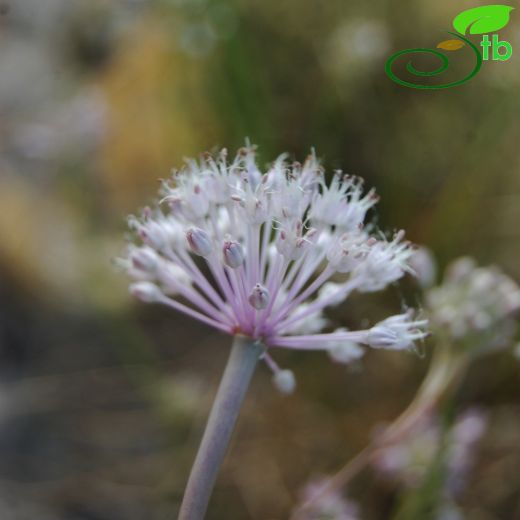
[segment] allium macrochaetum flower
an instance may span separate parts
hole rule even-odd
[[[514,280],[502,272],[497,266],[479,267],[471,257],[462,257],[451,263],[446,270],[442,284],[429,289],[426,294],[426,311],[430,318],[435,333],[449,337],[455,342],[465,344],[472,353],[479,354],[510,346],[517,329],[517,318],[520,311],[520,288]]]
[[[373,190],[364,193],[362,179],[335,172],[330,183],[326,182],[324,171],[313,154],[302,164],[289,164],[284,156],[279,157],[263,174],[257,165],[253,147],[242,148],[233,160],[228,161],[225,149],[216,156],[205,154],[199,161],[189,160],[184,168],[174,172],[171,180],[163,182],[160,205],[155,209],[146,208],[139,217],[131,217],[129,223],[136,237],[124,261],[128,274],[135,280],[129,290],[142,301],[162,303],[231,335],[241,334],[262,342],[268,350],[264,357],[275,373],[275,380],[280,388],[289,391],[295,385],[286,371],[277,376],[279,369],[268,353],[277,348],[332,351],[336,360],[350,361],[361,356],[359,344],[394,350],[411,349],[415,341],[425,337],[426,320],[416,320],[410,312],[388,318],[366,330],[319,333],[327,322],[323,315],[324,308],[342,303],[351,293],[379,291],[411,271],[408,263],[413,251],[401,230],[390,240],[371,233],[364,224],[367,213],[379,200]]]

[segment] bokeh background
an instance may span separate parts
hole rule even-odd
[[[409,239],[432,248],[441,268],[456,256],[470,254],[484,264],[495,263],[520,281],[520,20],[515,12],[500,36],[513,43],[513,59],[504,63],[488,62],[474,79],[460,88],[426,92],[399,87],[384,75],[384,62],[395,51],[416,46],[432,47],[442,39],[455,14],[483,2],[408,0],[308,0],[0,0],[0,518],[8,520],[129,520],[174,518],[189,470],[227,354],[229,339],[167,310],[130,301],[126,281],[111,263],[124,248],[125,217],[153,199],[160,179],[185,158],[218,146],[234,151],[248,137],[259,146],[260,161],[265,164],[284,150],[302,160],[313,146],[328,169],[340,167],[365,178],[382,196],[375,218],[383,230],[406,229]],[[425,355],[370,352],[357,367],[332,364],[326,355],[281,353],[277,360],[296,371],[298,391],[287,397],[276,392],[264,366],[258,370],[211,504],[208,519],[287,519],[302,486],[314,475],[333,473],[366,444],[374,428],[398,415],[412,397],[428,367],[429,343]],[[520,361],[504,351],[473,365],[456,397],[456,408],[478,405],[489,411],[490,427],[483,440],[469,485],[459,504],[469,519],[483,520],[520,518]],[[421,302],[419,295],[398,286],[379,296],[354,300],[329,316],[336,324],[358,324]],[[366,471],[349,491],[362,505],[364,519],[389,519],[396,502],[394,489]]]

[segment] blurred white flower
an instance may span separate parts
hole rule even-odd
[[[285,394],[289,394],[293,393],[296,387],[296,380],[294,374],[291,370],[286,369],[277,371],[273,375],[273,382],[276,387],[280,392]]]
[[[478,267],[473,259],[464,256],[448,266],[442,284],[429,290],[426,294],[427,311],[432,323],[432,328],[450,335],[456,340],[471,340],[475,351],[508,346],[516,328],[515,316],[520,310],[520,289],[516,283],[494,266],[488,267]]]
[[[437,272],[437,268],[434,256],[428,248],[421,246],[416,249],[410,259],[409,264],[415,274],[418,281],[423,288],[430,288],[435,282]]]
[[[332,360],[338,363],[347,364],[359,359],[364,355],[364,349],[358,344],[352,341],[338,341],[337,343],[330,346],[329,349],[329,355]],[[338,329],[337,332],[341,332],[346,331],[346,329]]]
[[[487,415],[480,410],[473,408],[459,415],[447,433],[443,435],[440,419],[436,416],[427,415],[410,431],[399,440],[390,444],[385,445],[376,452],[372,460],[374,467],[384,475],[394,478],[409,487],[417,487],[421,485],[425,476],[438,457],[442,457],[446,470],[444,484],[444,490],[447,496],[455,496],[463,490],[474,462],[476,446],[486,431],[487,425]]]

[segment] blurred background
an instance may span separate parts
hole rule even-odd
[[[486,62],[477,77],[459,88],[427,92],[400,87],[385,76],[384,63],[392,53],[408,47],[434,47],[445,35],[455,14],[483,2],[407,0],[326,0],[0,0],[0,518],[8,520],[158,520],[174,518],[226,356],[230,339],[167,310],[130,301],[125,278],[111,264],[123,250],[127,215],[153,200],[160,179],[185,158],[222,145],[233,153],[249,136],[263,165],[285,150],[301,161],[313,146],[329,170],[340,167],[363,178],[382,195],[375,218],[383,230],[406,229],[410,240],[431,247],[441,268],[458,255],[472,255],[482,264],[498,264],[513,278],[520,281],[520,57],[520,20],[515,12],[500,36],[513,43],[513,58],[508,62]],[[264,366],[258,370],[212,501],[208,519],[287,519],[302,487],[314,476],[333,473],[365,446],[376,426],[397,416],[412,398],[426,371],[430,354],[427,342],[425,355],[371,352],[354,368],[333,364],[326,355],[280,353],[278,360],[295,371],[299,389],[291,396],[278,395]],[[473,365],[455,399],[457,410],[476,405],[487,410],[489,420],[468,485],[458,502],[465,518],[483,520],[520,518],[520,362],[506,350]],[[330,315],[335,324],[358,324],[421,302],[418,292],[395,287],[383,294],[357,299]],[[396,488],[367,471],[349,489],[368,520],[390,518],[396,502]]]

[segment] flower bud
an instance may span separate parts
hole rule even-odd
[[[345,300],[345,290],[341,290],[347,285],[333,282],[326,282],[320,289],[317,296],[321,299],[327,300],[329,306],[337,306]]]
[[[135,268],[148,273],[152,274],[156,271],[158,264],[159,260],[158,255],[151,249],[145,248],[135,249],[131,255],[131,259],[132,263]]]
[[[191,285],[191,279],[184,269],[172,263],[164,262],[157,270],[157,277],[165,294],[174,295],[178,293],[184,287]]]
[[[189,246],[193,253],[200,256],[206,257],[211,253],[212,249],[212,243],[210,238],[208,234],[203,230],[199,228],[192,228],[187,231],[186,236]]]
[[[347,364],[362,357],[364,353],[364,349],[356,343],[351,341],[343,341],[338,343],[328,350],[329,355],[332,360],[338,363]]]
[[[131,294],[138,299],[143,302],[147,303],[151,303],[160,301],[163,297],[162,293],[158,286],[150,282],[143,281],[132,284],[129,289]]]
[[[428,334],[425,330],[428,320],[413,320],[413,315],[411,311],[408,311],[403,314],[392,316],[378,323],[368,331],[366,338],[365,343],[374,348],[379,348],[395,350],[403,350],[413,347],[414,341],[424,339]]]
[[[244,252],[241,244],[235,241],[229,240],[225,240],[223,248],[223,256],[225,264],[230,267],[234,269],[238,267],[243,264],[244,260]]]
[[[410,257],[408,263],[415,274],[420,285],[424,288],[429,288],[434,284],[437,272],[435,260],[430,250],[425,247],[420,247],[414,251]]]
[[[389,349],[393,348],[399,341],[399,337],[395,330],[389,327],[384,326],[376,325],[368,332],[367,341],[368,345],[374,348],[378,348]]]
[[[272,378],[272,381],[274,385],[281,393],[285,394],[289,394],[293,393],[296,387],[296,382],[294,374],[291,370],[286,369],[282,370],[275,372]]]
[[[265,309],[268,305],[270,296],[268,291],[265,287],[258,283],[257,283],[250,294],[248,300],[249,302],[255,309],[260,310]]]
[[[154,249],[159,250],[163,249],[167,242],[167,238],[163,226],[154,221],[150,221],[145,225],[138,227],[138,233],[143,242]]]

